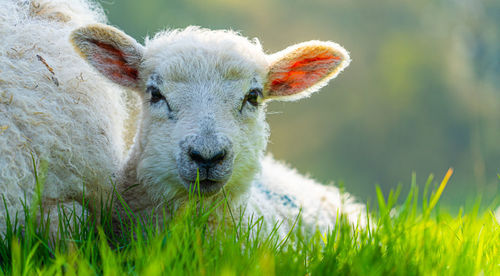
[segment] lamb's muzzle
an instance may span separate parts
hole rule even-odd
[[[199,135],[187,135],[180,143],[180,151],[177,158],[177,163],[179,175],[182,180],[185,187],[190,190],[196,189],[195,184],[198,177],[200,192],[206,195],[211,195],[220,191],[221,189],[230,178],[232,174],[234,162],[232,144],[229,138],[223,135],[213,135],[210,131],[206,131]]]

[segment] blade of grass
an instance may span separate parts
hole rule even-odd
[[[438,202],[438,201],[448,182],[453,173],[453,169],[451,168],[449,168],[438,189],[435,194],[431,196],[430,202],[425,215],[428,216]]]

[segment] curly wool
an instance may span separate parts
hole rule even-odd
[[[124,153],[123,122],[128,117],[124,103],[125,92],[103,78],[75,53],[69,42],[69,34],[75,27],[97,22],[105,22],[102,10],[84,0],[35,1],[3,0],[0,4],[0,88],[0,187],[11,217],[17,212],[19,219],[23,219],[21,199],[25,199],[28,204],[33,200],[35,191],[34,166],[38,167],[40,175],[46,173],[42,202],[64,202],[81,199],[85,188],[87,194],[97,193],[109,188],[110,177],[121,165]],[[0,232],[4,231],[6,211],[2,200],[0,207]],[[43,164],[49,167],[44,171]]]

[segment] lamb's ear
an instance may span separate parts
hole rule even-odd
[[[350,60],[348,53],[344,48],[334,42],[310,41],[291,46],[281,51],[270,56],[270,65],[267,78],[267,82],[264,91],[264,97],[267,99],[273,99],[289,101],[298,99],[309,96],[313,92],[317,91],[340,73],[349,64]]]
[[[73,31],[70,38],[77,52],[101,73],[114,82],[124,86],[134,88],[138,87],[138,68],[143,55],[143,46],[138,43],[131,37],[116,28],[102,24],[95,24],[76,29]]]

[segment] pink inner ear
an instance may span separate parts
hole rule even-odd
[[[325,77],[334,70],[341,59],[341,57],[329,52],[325,52],[313,56],[309,55],[303,55],[295,59],[290,60],[287,64],[281,64],[276,68],[272,68],[269,74],[270,86],[270,94],[274,96],[283,96],[292,95],[302,91],[312,86]]]
[[[120,84],[126,85],[131,83],[135,83],[138,78],[138,70],[130,65],[125,58],[125,54],[123,52],[109,44],[97,41],[91,41],[101,50],[94,52],[93,57],[95,63],[97,68],[106,76],[112,80]]]

